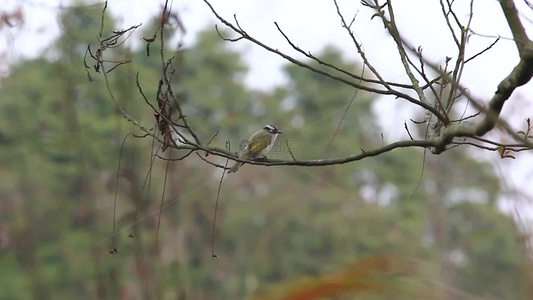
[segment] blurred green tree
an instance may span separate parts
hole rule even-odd
[[[151,299],[240,299],[286,279],[317,276],[319,287],[321,275],[373,256],[396,256],[420,262],[425,273],[398,279],[420,284],[429,281],[442,283],[441,297],[452,297],[455,288],[486,297],[519,298],[524,285],[522,248],[514,242],[519,233],[511,219],[497,211],[500,184],[489,165],[473,159],[466,152],[448,151],[437,160],[427,159],[419,190],[412,194],[420,179],[423,152],[410,149],[400,150],[354,164],[314,169],[281,167],[269,168],[245,165],[238,173],[224,178],[215,247],[219,259],[211,259],[211,231],[214,201],[221,173],[197,158],[174,162],[158,160],[151,166],[151,152],[168,159],[186,154],[184,150],[160,152],[150,139],[127,139],[121,155],[120,180],[115,192],[118,152],[125,134],[138,131],[119,116],[100,76],[88,83],[82,64],[86,44],[93,41],[101,10],[65,9],[60,18],[64,34],[55,42],[55,59],[28,60],[14,67],[1,86],[0,155],[2,179],[0,186],[0,228],[8,228],[0,253],[0,298],[70,299],[75,298],[100,299],[120,298]],[[291,65],[284,68],[288,83],[270,92],[251,90],[241,82],[247,71],[240,52],[231,49],[210,29],[200,33],[191,47],[176,49],[166,43],[165,55],[174,57],[174,87],[189,119],[205,141],[219,131],[212,144],[223,148],[229,139],[235,152],[240,141],[267,123],[273,123],[285,132],[270,157],[290,158],[339,157],[383,144],[372,106],[376,97],[360,90],[339,132],[335,133],[339,120],[356,90]],[[113,57],[134,61],[108,73],[113,93],[126,111],[151,128],[154,123],[154,112],[145,104],[136,87],[136,72],[149,101],[155,105],[161,65],[157,54],[146,55],[145,47],[132,51],[124,48],[113,51]],[[318,57],[357,73],[358,64],[345,58],[331,45],[323,50]],[[157,17],[142,35],[151,36],[158,26]],[[395,299],[411,299],[416,289],[404,294],[395,295]],[[158,214],[164,185],[165,191],[161,221]],[[119,253],[110,257],[104,251],[115,246]],[[110,18],[103,32],[108,34],[114,26]],[[225,160],[208,156],[214,163],[225,164]],[[382,299],[380,294],[369,294],[367,299]],[[114,209],[114,192],[118,193],[116,215]],[[117,233],[111,233],[115,216]],[[155,239],[160,220],[157,249]]]

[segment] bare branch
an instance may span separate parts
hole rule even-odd
[[[374,75],[379,79],[379,83],[384,85],[387,89],[391,89],[385,81],[380,74],[373,66],[366,57],[366,56],[362,48],[362,47],[357,41],[354,34],[350,28],[351,24],[350,25],[350,26],[346,24],[344,17],[340,11],[340,9],[336,0],[332,1],[334,2],[339,19],[340,17],[342,27],[345,28],[353,43],[357,49],[362,59],[364,64],[367,65]]]
[[[291,158],[294,160],[292,161],[296,161],[297,160],[292,152],[290,145],[289,146],[288,140],[285,140],[287,148],[288,151],[291,156]]]
[[[221,168],[225,170],[230,169],[228,168],[227,167],[227,163],[226,165],[226,166],[225,166],[218,164],[212,162],[203,157],[197,152],[196,153],[196,154],[200,159],[209,164],[215,166],[213,167]]]
[[[496,40],[487,47],[466,60],[465,59],[465,64],[471,61],[484,53],[492,48],[500,39],[500,37],[497,37]]]
[[[194,151],[193,150],[189,150],[186,154],[180,157],[174,158],[159,156],[161,155],[157,154],[155,156],[162,160],[177,161],[183,160],[184,159],[191,155]]]
[[[458,56],[455,62],[455,66],[454,70],[452,74],[452,82],[460,82],[464,68],[465,62],[465,55],[468,38],[468,34],[470,26],[473,16],[473,0],[470,0],[470,10],[468,22],[466,27],[463,26],[458,19],[455,14],[451,9],[451,5],[448,0],[449,5],[449,9],[451,10],[453,15],[460,30],[461,34],[460,38],[460,42],[458,46]],[[458,89],[452,87],[448,96],[448,100],[446,102],[446,109],[449,114],[455,102]]]
[[[517,47],[521,58],[523,59],[527,58],[531,59],[532,53],[531,55],[533,45],[529,39],[525,30],[520,20],[518,12],[514,4],[514,0],[499,0],[500,4],[510,28],[514,38]]]
[[[423,56],[421,47],[414,48],[400,34],[395,22],[394,12],[390,0],[381,6],[375,2],[365,1],[364,5],[376,10],[375,16],[380,18],[396,44],[405,71],[411,81],[410,85],[385,81],[366,58],[362,44],[358,43],[351,29],[352,22],[348,25],[341,12],[336,0],[334,2],[343,28],[345,28],[362,58],[364,67],[368,67],[378,79],[371,79],[352,73],[316,57],[309,52],[305,52],[292,42],[275,22],[277,29],[293,49],[315,62],[328,68],[318,67],[296,59],[263,43],[250,35],[243,29],[234,14],[235,23],[230,23],[219,15],[208,1],[204,0],[218,20],[239,35],[234,39],[223,37],[216,26],[217,32],[222,39],[232,42],[247,40],[275,54],[296,65],[355,88],[382,95],[392,95],[406,100],[425,109],[428,116],[423,123],[427,124],[426,130],[430,127],[431,113],[438,119],[430,128],[440,135],[434,139],[414,140],[405,121],[404,126],[411,140],[399,141],[371,150],[364,150],[360,153],[331,159],[297,160],[287,142],[287,146],[292,160],[267,159],[263,160],[240,160],[236,154],[224,149],[209,146],[217,135],[218,131],[204,144],[190,125],[181,107],[182,103],[174,91],[171,84],[174,72],[173,57],[166,60],[163,51],[165,18],[169,12],[166,0],[159,29],[161,70],[155,101],[157,105],[152,105],[144,93],[139,80],[139,72],[136,81],[139,92],[145,101],[153,110],[161,136],[154,131],[146,128],[126,113],[114,95],[109,82],[108,73],[128,61],[108,61],[103,58],[107,49],[118,46],[123,42],[122,37],[128,35],[138,27],[133,26],[125,30],[116,31],[109,37],[102,40],[103,17],[99,37],[99,47],[94,54],[88,46],[85,55],[95,59],[95,71],[102,73],[109,95],[124,118],[161,143],[161,150],[167,147],[186,151],[183,156],[169,160],[183,160],[194,152],[203,161],[225,171],[228,167],[207,160],[205,156],[212,155],[228,159],[247,164],[267,166],[301,166],[312,167],[344,164],[375,156],[401,148],[416,148],[431,149],[433,153],[438,154],[452,147],[467,145],[493,151],[499,151],[502,156],[509,151],[518,152],[533,148],[527,137],[529,132],[521,136],[513,131],[509,125],[499,117],[501,110],[515,88],[528,82],[533,76],[533,43],[527,39],[511,0],[501,0],[502,7],[512,29],[520,55],[521,60],[515,68],[500,84],[487,109],[460,84],[461,77],[464,65],[490,49],[497,43],[499,38],[486,48],[468,59],[464,57],[472,17],[464,27],[451,8],[453,1],[440,2],[453,36],[456,37],[452,27],[453,21],[461,30],[461,35],[456,41],[459,51],[458,57],[453,63],[447,64],[452,59],[447,59],[444,68],[431,63]],[[448,114],[455,100],[462,96],[466,97],[479,112],[471,116],[451,121]],[[514,144],[503,144],[480,137],[497,126],[498,124],[520,143]],[[485,115],[477,125],[461,124],[461,122],[481,114]],[[441,102],[443,92],[450,85],[451,90],[445,108]],[[429,103],[424,93],[428,87],[435,97],[435,103]],[[426,73],[427,65],[439,76],[431,80]],[[401,89],[416,90],[418,99],[403,92]],[[437,91],[432,84],[440,84],[441,90]],[[418,62],[411,60],[413,54],[417,55]],[[423,86],[419,82],[419,76],[426,82]],[[88,71],[89,67],[84,59],[84,66]],[[465,138],[460,141],[454,139],[459,137]],[[345,110],[345,115],[353,99]],[[373,84],[381,85],[377,89]],[[468,137],[475,141],[467,141]],[[110,63],[116,64],[109,68]],[[388,14],[384,11],[388,7]],[[106,2],[103,13],[107,6]]]
[[[378,10],[383,22],[389,33],[395,42],[397,46],[398,51],[400,55],[400,59],[409,78],[421,102],[428,103],[428,102],[419,84],[418,79],[414,75],[411,70],[408,63],[407,54],[403,46],[402,39],[399,31],[396,25],[394,11],[392,7],[391,1],[388,1],[387,6],[390,17],[390,21],[388,21],[382,11]],[[436,114],[437,117],[445,122],[445,120],[440,114]]]
[[[412,63],[410,59],[408,60],[411,64],[418,72],[426,82],[426,85],[421,87],[423,91],[427,85],[430,89],[434,96],[439,109],[440,109],[445,119],[443,123],[448,124],[450,121],[447,111],[445,110],[443,105],[441,101],[441,98],[439,94],[435,89],[432,83],[435,82],[435,79],[430,81],[425,71],[425,62],[423,58],[422,52],[422,48],[420,45],[415,52],[417,55],[419,59],[420,66],[420,70]],[[441,78],[440,76],[437,78]]]
[[[467,117],[461,117],[460,119],[456,120],[452,120],[449,122],[453,123],[457,123],[459,122],[459,123],[464,121],[478,116],[482,112],[478,112],[474,114]]]
[[[417,147],[426,148],[434,147],[435,143],[434,141],[424,140],[416,140],[410,141],[400,141],[372,150],[366,150],[359,154],[350,155],[345,157],[332,159],[299,160],[280,160],[274,159],[256,160],[252,161],[239,159],[237,155],[229,151],[220,148],[199,146],[197,150],[204,151],[212,155],[228,158],[238,162],[246,163],[254,165],[275,166],[279,165],[296,166],[305,166],[312,167],[334,165],[341,164],[361,160],[365,158],[376,156],[399,148]],[[184,145],[181,149],[191,148],[193,146]],[[209,162],[211,164],[220,168],[223,166]],[[198,156],[203,160],[207,162],[202,156],[197,153]]]
[[[232,42],[236,42],[241,40],[245,37],[241,36],[239,37],[234,39],[223,37],[218,28],[218,25],[215,25],[215,29],[219,37],[225,41]]]
[[[474,106],[477,109],[485,114],[485,116],[480,123],[474,126],[458,125],[460,126],[447,126],[445,131],[435,140],[436,148],[432,150],[436,154],[440,153],[446,149],[446,145],[450,144],[454,137],[465,137],[482,136],[494,128],[497,124],[516,140],[522,143],[529,148],[533,148],[533,144],[526,139],[516,134],[506,122],[498,117],[505,102],[509,98],[512,93],[517,87],[526,84],[533,76],[533,46],[530,46],[531,51],[527,52],[529,54],[523,56],[519,63],[511,73],[499,84],[498,89],[489,103],[489,108],[483,107],[480,102],[473,98],[470,94],[466,93],[466,88],[462,87],[459,82],[453,79],[453,72],[451,75],[440,67],[425,60],[426,65],[429,65],[434,71],[438,72],[443,79],[452,84],[451,90],[457,90],[469,100]],[[402,38],[401,43],[405,45],[411,52],[415,48]],[[528,45],[533,45],[530,41]]]
[[[409,136],[411,140],[414,140],[410,132],[406,122],[404,120],[404,127]]]
[[[229,22],[219,15],[210,3],[206,0],[203,1],[208,5],[215,17],[225,25],[240,35],[245,39],[250,41],[268,51],[276,54],[294,64],[335,80],[360,89],[373,93],[385,95],[392,95],[404,99],[429,111],[437,116],[441,115],[439,111],[427,103],[418,100],[404,93],[402,93],[396,90],[388,89],[385,90],[373,88],[368,86],[359,84],[345,79],[341,77],[316,68],[285,54],[280,51],[269,46],[263,43],[249,35],[238,26],[236,26]]]
[[[501,152],[499,151],[512,152],[519,152],[531,150],[531,149],[522,145],[513,144],[507,145],[501,144],[496,147],[490,147],[475,143],[466,141],[463,141],[459,142],[453,142],[450,144],[457,145],[468,145],[485,150],[492,151],[496,151]],[[497,144],[499,143],[489,142],[492,144]]]
[[[210,139],[207,143],[207,146],[209,146],[213,139],[218,135],[219,131],[218,129],[216,132]]]
[[[446,23],[453,38],[457,47],[458,47],[459,49],[460,45],[459,41],[451,24],[449,15],[454,12],[451,9],[451,5],[448,5],[448,11],[447,11],[445,6],[443,0],[439,0],[440,4],[442,13],[446,21]],[[454,16],[455,18],[455,13]]]
[[[223,172],[220,179],[218,187],[216,200],[214,218],[213,217],[212,236],[211,240],[212,252],[212,257],[217,258],[219,257],[215,254],[214,246],[215,236],[215,231],[217,215],[219,201],[221,188],[224,177],[226,173],[226,169],[229,161],[227,158],[226,160]],[[226,148],[229,152],[230,148],[230,142],[226,140]]]
[[[108,74],[106,71],[104,63],[101,60],[97,62],[101,69],[102,69],[106,88],[111,98],[119,112],[125,119],[149,135],[152,136],[159,141],[162,142],[162,140],[154,134],[147,128],[142,125],[136,120],[133,118],[127,113],[126,112],[118,101],[115,97],[109,83]],[[100,50],[103,50],[103,46],[101,46]]]

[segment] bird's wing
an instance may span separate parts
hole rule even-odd
[[[271,136],[267,135],[263,135],[265,136],[261,136],[253,137],[249,140],[254,142],[252,142],[248,145],[250,152],[251,156],[253,156],[257,155],[267,148],[271,141]]]

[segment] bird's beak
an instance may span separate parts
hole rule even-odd
[[[278,134],[282,134],[284,132],[280,131],[277,131]]]

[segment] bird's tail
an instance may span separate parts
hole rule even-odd
[[[240,167],[243,164],[239,162],[237,162],[229,169],[228,173],[233,173],[237,172]]]

